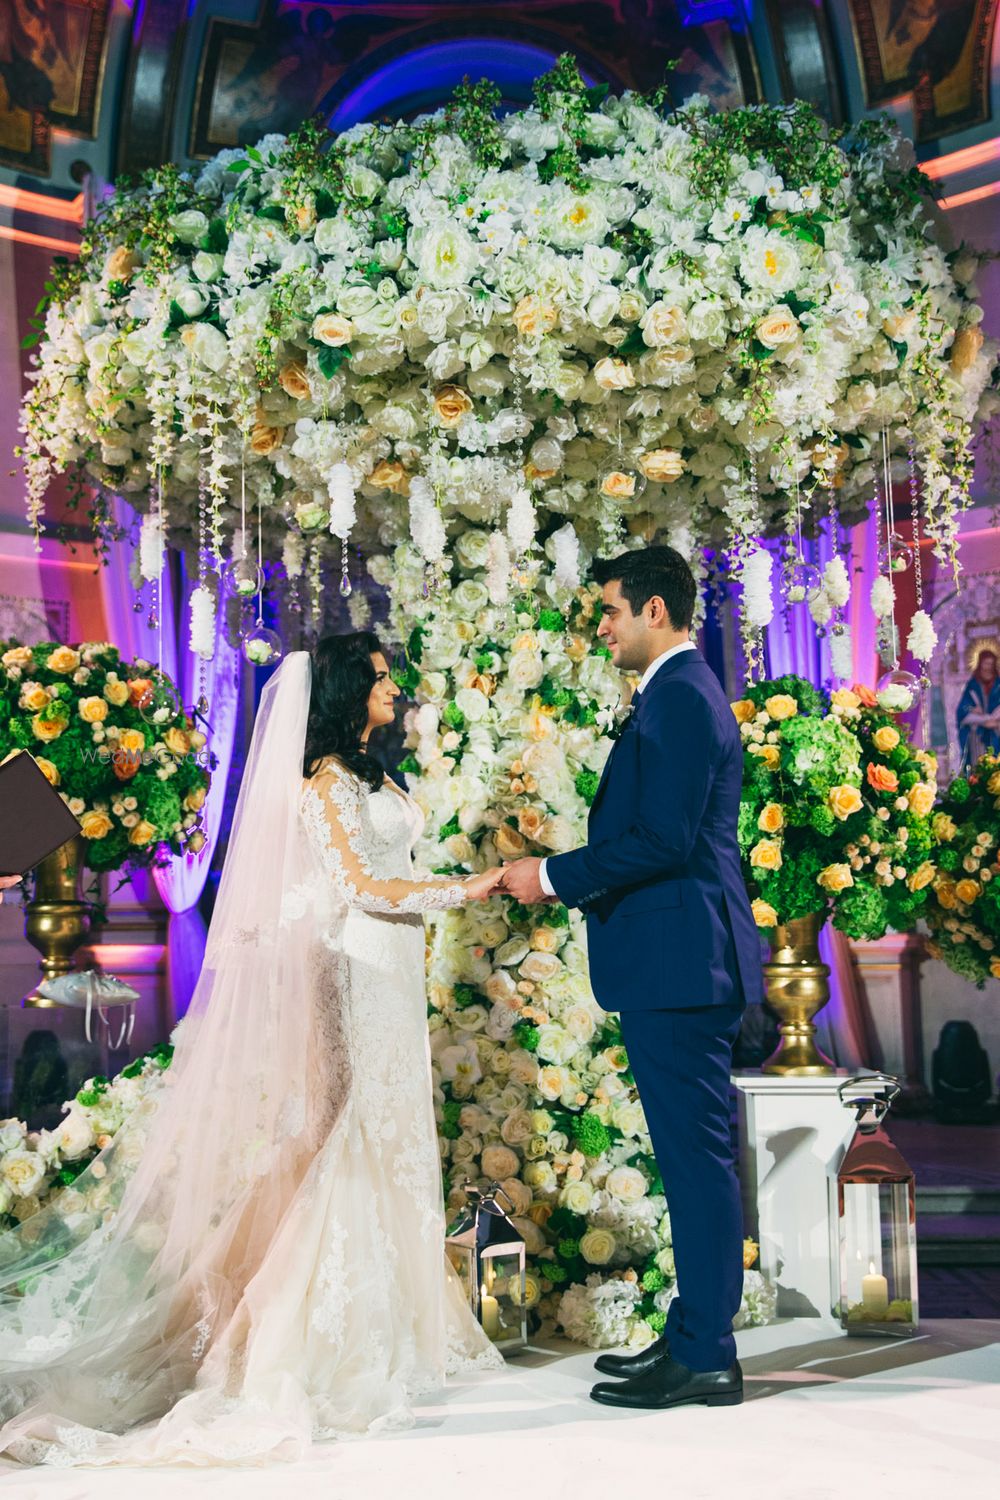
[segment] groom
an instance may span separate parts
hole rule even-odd
[[[553,897],[586,913],[592,988],[603,1009],[620,1013],[623,1036],[667,1195],[678,1287],[662,1337],[635,1357],[602,1355],[597,1369],[625,1378],[593,1387],[594,1400],[619,1407],[661,1408],[693,1402],[733,1406],[742,1400],[742,1377],[731,1327],[742,1296],[742,1213],[730,1133],[729,1086],[732,1049],[745,1003],[761,998],[759,938],[741,875],[737,833],[743,755],[737,725],[720,684],[689,636],[696,595],[696,580],[679,552],[657,545],[594,564],[593,575],[603,588],[603,616],[598,632],[619,668],[642,674],[629,717],[610,755],[590,812],[587,845],[567,854],[515,861],[504,873],[503,888],[526,905]]]

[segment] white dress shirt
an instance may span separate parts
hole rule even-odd
[[[655,674],[667,661],[683,652],[696,649],[696,642],[684,641],[662,653],[647,666],[633,696],[633,700],[644,691]],[[545,894],[552,896],[556,894],[547,874],[547,858],[542,858],[538,872],[539,880]]]

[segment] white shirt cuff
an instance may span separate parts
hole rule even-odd
[[[556,893],[547,873],[547,858],[543,858],[538,869],[538,878],[543,891],[547,895],[555,897]]]

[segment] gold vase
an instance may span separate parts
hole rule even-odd
[[[65,843],[41,861],[36,870],[32,899],[25,904],[26,917],[25,938],[43,954],[40,966],[44,982],[71,970],[75,951],[87,935],[90,927],[90,908],[79,896],[79,882],[83,867],[83,837],[78,835]],[[47,1007],[56,1003],[40,996],[34,991],[25,998],[25,1005]]]
[[[824,917],[817,913],[775,927],[771,944],[771,959],[764,967],[768,1002],[779,1015],[781,1040],[776,1050],[763,1066],[764,1074],[811,1076],[827,1075],[835,1071],[834,1065],[816,1046],[813,1018],[830,998],[829,979],[830,969],[820,958],[818,940]]]

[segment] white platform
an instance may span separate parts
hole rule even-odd
[[[665,1413],[624,1413],[589,1402],[593,1356],[566,1345],[524,1351],[503,1371],[458,1384],[420,1407],[417,1427],[390,1437],[317,1447],[308,1461],[258,1470],[24,1471],[0,1462],[0,1497],[18,1500],[179,1500],[195,1495],[227,1500],[532,1500],[835,1500],[851,1496],[888,1500],[940,1500],[941,1495],[985,1495],[995,1492],[1000,1403],[1000,1323],[980,1321],[929,1322],[913,1341],[848,1339],[826,1321],[813,1318],[747,1331],[737,1336],[750,1399],[739,1409],[687,1408]]]

